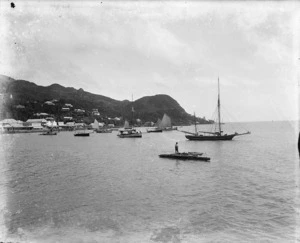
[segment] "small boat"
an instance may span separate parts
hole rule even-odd
[[[183,131],[182,132],[189,134],[184,136],[189,140],[200,141],[225,141],[232,140],[235,136],[239,136],[249,134],[251,133],[249,131],[244,133],[237,133],[237,132],[230,134],[223,134],[223,131],[220,125],[225,124],[221,122],[220,102],[220,94],[219,77],[218,79],[218,101],[217,106],[218,114],[218,118],[216,123],[217,127],[215,127],[215,131],[214,132],[202,131],[197,131],[196,122],[196,116],[195,119],[195,133]]]
[[[162,158],[178,159],[183,160],[196,160],[208,162],[210,161],[210,158],[208,157],[202,157],[203,153],[191,152],[184,152],[182,153],[163,154],[160,154],[159,157]]]
[[[42,133],[38,135],[57,135],[57,131],[54,131],[50,130],[49,131],[45,131]]]
[[[153,133],[162,132],[163,130],[157,127],[153,127],[155,128],[151,128],[147,129],[147,133]]]
[[[119,133],[117,135],[118,137],[123,138],[142,138],[142,134],[141,131],[136,130],[133,126],[133,118],[134,108],[132,105],[132,119],[131,117],[132,122],[132,126],[130,126],[128,121],[126,119],[124,123],[124,128],[119,130]],[[132,102],[133,104],[133,101]]]
[[[47,130],[45,130],[40,134],[38,135],[57,135],[57,130],[54,130],[55,128],[57,129],[58,125],[57,127],[57,123],[53,118],[49,120],[46,124],[46,126]]]
[[[78,136],[85,137],[90,136],[90,134],[87,130],[86,132],[86,128],[85,125],[83,130],[76,130],[74,134],[74,136]]]
[[[79,131],[75,133],[74,136],[82,136],[87,137],[85,136],[90,136],[90,133],[89,132]]]
[[[161,128],[159,128],[161,121],[159,118],[155,125],[156,126],[148,129],[147,130],[148,133],[154,133],[161,132],[164,130]]]
[[[140,138],[142,137],[142,133],[133,128],[125,128],[120,130],[119,131],[119,132],[117,136],[121,138]]]
[[[173,127],[172,125],[171,118],[166,114],[165,113],[162,119],[162,120],[158,126],[158,128],[162,129],[164,131],[170,131],[177,130],[177,127]]]
[[[99,122],[95,119],[93,124],[92,125],[93,130],[97,133],[111,133],[112,131],[113,130],[105,127],[104,128],[104,123],[101,124],[101,126],[100,128]]]
[[[100,128],[94,131],[97,133],[112,133],[112,129],[104,128]]]

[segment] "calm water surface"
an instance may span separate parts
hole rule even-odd
[[[1,213],[0,218],[0,240],[11,240],[19,242],[181,242],[300,242],[298,229],[299,225],[299,160],[296,148],[298,128],[295,123],[286,122],[242,123],[246,129],[251,130],[252,135],[237,137],[232,141],[204,142],[186,140],[183,133],[175,131],[170,132],[143,134],[143,139],[122,139],[117,137],[117,131],[110,134],[93,134],[89,137],[74,137],[72,132],[62,132],[55,136],[40,136],[36,134],[11,134],[1,135],[0,196]],[[159,153],[174,152],[175,141],[179,141],[179,150],[205,152],[211,159],[211,163],[199,162],[188,162],[158,158]],[[181,127],[182,130],[193,130],[193,127]]]

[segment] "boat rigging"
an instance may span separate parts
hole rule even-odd
[[[230,134],[223,134],[222,128],[221,125],[222,125],[221,120],[221,107],[220,96],[220,92],[219,77],[218,80],[218,96],[217,107],[218,111],[217,126],[217,131],[213,132],[201,131],[197,131],[196,122],[196,115],[195,118],[195,131],[194,133],[183,131],[183,132],[189,134],[184,136],[189,140],[206,141],[231,140],[236,136],[239,136],[249,134],[251,133],[249,131],[244,133],[237,133],[237,132]]]

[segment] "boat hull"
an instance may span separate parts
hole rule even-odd
[[[167,127],[162,129],[164,130],[162,131],[171,131],[178,130],[177,127]]]
[[[143,135],[139,133],[137,134],[118,134],[117,136],[121,138],[141,138],[142,136]]]
[[[156,133],[164,131],[161,129],[152,129],[154,130],[149,129],[148,131],[147,129],[147,133]]]
[[[88,133],[78,133],[73,135],[75,136],[86,137],[91,135]]]
[[[185,136],[188,140],[203,141],[225,141],[232,140],[234,138],[235,134],[230,134],[232,135],[224,135],[218,136],[220,135],[212,136],[208,136],[202,135],[204,136],[196,135],[185,135]]]
[[[112,133],[112,130],[96,130],[96,133]]]
[[[210,160],[210,158],[209,157],[205,157],[201,156],[203,154],[201,153],[176,153],[172,154],[160,154],[159,157],[162,158],[176,159],[183,160],[191,160],[202,161],[209,162]]]
[[[42,133],[38,135],[57,135],[57,132],[45,132],[47,133]]]

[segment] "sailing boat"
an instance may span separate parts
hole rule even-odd
[[[195,121],[195,133],[186,132],[184,132],[189,134],[190,135],[185,135],[186,138],[190,140],[207,141],[212,141],[227,140],[231,140],[236,136],[245,135],[251,133],[249,131],[245,133],[238,133],[236,132],[232,134],[223,134],[223,132],[221,126],[222,125],[221,121],[220,102],[220,96],[219,77],[218,79],[218,104],[217,102],[218,114],[217,125],[218,131],[214,132],[198,131],[197,132],[196,122],[196,118]]]
[[[129,126],[129,122],[126,120],[125,119],[124,128],[119,130],[119,132],[117,136],[121,138],[140,138],[142,137],[142,133],[139,131],[138,131],[134,128]]]
[[[86,137],[91,135],[90,134],[87,130],[86,132],[86,126],[84,123],[83,128],[83,130],[79,130],[75,131],[74,136]]]
[[[162,132],[162,128],[159,128],[159,126],[161,122],[161,121],[158,117],[157,123],[156,121],[155,127],[147,129],[148,134],[149,133],[156,132]]]
[[[164,131],[168,131],[177,130],[177,127],[172,127],[171,118],[166,114],[164,114],[164,115],[161,122],[160,123],[158,127]]]
[[[94,129],[95,132],[98,133],[111,133],[112,131],[112,129],[105,128],[104,129],[103,124],[102,122],[102,126],[100,129],[99,123],[95,118],[93,125],[92,125]]]
[[[40,134],[41,135],[57,135],[57,131],[54,130],[54,128],[57,128],[57,123],[53,120],[49,120],[46,124],[47,130]]]
[[[134,128],[133,127],[133,118],[134,108],[132,105],[132,127],[130,126],[128,121],[126,120],[125,119],[124,128],[119,130],[119,132],[117,136],[121,138],[140,138],[142,137],[142,133]]]
[[[92,126],[95,131],[99,130],[99,122],[95,119],[93,124],[92,125]]]

